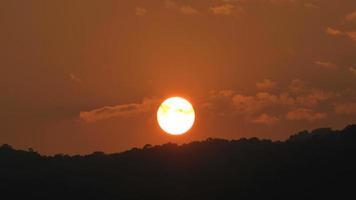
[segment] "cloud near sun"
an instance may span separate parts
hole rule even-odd
[[[153,98],[146,98],[140,103],[136,103],[122,104],[111,106],[106,106],[88,111],[84,111],[80,112],[79,117],[83,120],[87,122],[94,122],[102,120],[104,120],[117,117],[127,117],[142,113],[148,112],[153,110],[153,108],[157,107],[157,106],[159,102],[157,99]]]
[[[344,96],[343,92],[328,91],[318,88],[312,87],[307,83],[298,79],[296,79],[291,81],[288,87],[278,93],[259,91],[254,95],[248,95],[240,94],[232,90],[228,90],[212,91],[209,100],[204,103],[205,108],[215,115],[220,117],[233,116],[242,116],[245,121],[249,123],[272,125],[276,124],[282,120],[295,121],[305,121],[311,123],[318,121],[327,119],[329,115],[336,114],[355,114],[355,103],[342,101]],[[269,80],[265,80],[256,84],[256,85],[259,90],[270,89],[271,84],[275,88],[276,82]]]
[[[283,120],[294,121],[305,121],[309,123],[327,119],[331,114],[342,115],[356,114],[356,106],[354,102],[346,102],[342,100],[347,90],[339,92],[323,90],[319,88],[313,87],[308,83],[299,79],[292,80],[288,86],[279,92],[268,92],[265,90],[271,90],[278,86],[276,81],[265,79],[256,83],[257,93],[254,95],[247,95],[241,94],[233,90],[227,90],[211,91],[204,102],[197,106],[197,109],[204,114],[217,117],[238,116],[242,116],[244,120],[248,123],[269,125],[273,125],[277,124]],[[146,98],[140,103],[136,103],[120,104],[112,106],[105,106],[88,111],[84,111],[80,112],[79,117],[86,122],[94,122],[102,120],[106,120],[111,118],[130,117],[137,116],[137,114],[145,113],[149,112],[154,113],[158,107],[162,99],[158,98]]]

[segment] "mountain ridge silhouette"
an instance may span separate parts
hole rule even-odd
[[[0,147],[0,185],[3,195],[14,198],[61,199],[177,199],[228,199],[241,198],[258,199],[285,198],[290,199],[329,198],[333,197],[338,199],[354,196],[353,187],[356,176],[356,125],[350,125],[342,130],[333,130],[329,128],[319,128],[310,132],[302,131],[291,136],[286,141],[276,141],[254,138],[234,140],[229,140],[213,138],[181,145],[170,143],[153,146],[148,144],[141,148],[133,148],[125,152],[109,154],[98,152],[83,156],[77,155],[72,156],[64,155],[44,156],[32,150],[15,150],[9,145],[5,144]]]

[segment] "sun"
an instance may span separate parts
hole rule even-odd
[[[170,97],[162,102],[158,109],[157,114],[157,120],[160,127],[167,133],[173,135],[180,135],[185,133],[190,130],[194,123],[195,119],[195,113],[193,107],[191,103],[185,99],[180,97]]]

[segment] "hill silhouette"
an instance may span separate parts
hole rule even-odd
[[[98,152],[83,156],[71,156],[65,155],[43,156],[32,150],[15,150],[9,145],[0,146],[0,180],[1,196],[10,199],[273,199],[319,199],[323,198],[350,199],[355,198],[354,188],[356,179],[356,125],[351,125],[340,131],[325,128],[317,129],[311,132],[304,131],[293,135],[285,141],[277,141],[263,140],[256,138],[233,140],[214,139],[210,138],[204,141],[180,145],[170,143],[156,146],[146,145],[142,149],[136,148],[121,153],[109,154]]]

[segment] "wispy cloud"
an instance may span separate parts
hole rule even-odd
[[[321,120],[327,118],[327,113],[321,112],[317,112],[311,109],[301,108],[297,108],[299,109],[292,110],[287,113],[286,118],[289,120],[305,120],[309,122],[313,122],[317,120]]]
[[[332,70],[337,70],[339,68],[338,65],[337,65],[334,63],[327,61],[315,61],[314,63],[319,66],[325,69]]]
[[[291,93],[297,94],[305,91],[307,84],[305,81],[298,79],[293,79],[289,85],[289,87],[288,88]]]
[[[355,11],[347,15],[345,18],[347,21],[355,22],[356,24],[356,9]]]
[[[143,16],[147,14],[147,9],[142,7],[136,7],[135,10],[135,14],[138,16]]]
[[[250,114],[256,113],[262,110],[263,109],[278,103],[278,97],[275,95],[269,93],[263,92],[261,92],[256,94],[256,96],[247,96],[239,94],[234,95],[232,99],[233,104],[237,113],[241,113]]]
[[[75,74],[71,73],[70,72],[69,77],[73,82],[80,83],[82,83],[82,79],[76,76]]]
[[[210,10],[213,14],[218,15],[231,15],[236,7],[235,5],[229,4],[228,3],[226,4],[210,7]]]
[[[264,79],[263,81],[259,82],[256,83],[256,88],[260,90],[263,90],[264,91],[273,89],[276,85],[276,82],[269,79]]]
[[[349,70],[352,74],[356,75],[356,68],[352,67],[350,67]]]
[[[278,117],[269,115],[265,113],[262,114],[258,116],[254,119],[253,118],[252,123],[259,124],[261,124],[268,125],[268,126],[276,124],[278,121],[279,123],[279,119]]]
[[[350,32],[346,32],[346,34],[349,38],[355,42],[356,42],[356,31],[348,31]]]
[[[334,28],[328,27],[327,27],[325,31],[326,33],[327,34],[333,36],[345,36],[352,40],[352,41],[356,42],[356,31],[342,31]]]
[[[305,3],[304,2],[304,7],[310,9],[316,9],[321,8],[319,6],[313,3],[309,2]]]
[[[94,122],[102,120],[104,120],[116,117],[125,117],[147,112],[151,110],[156,105],[158,101],[155,99],[146,98],[140,103],[136,103],[122,104],[111,106],[106,106],[88,111],[84,111],[80,112],[79,117],[83,120],[87,122]]]
[[[345,35],[343,32],[337,29],[331,27],[327,27],[325,31],[326,33],[327,34],[333,36],[338,36]]]
[[[327,113],[315,112],[313,111],[324,106],[324,105],[328,105],[332,106],[331,102],[335,100],[338,96],[336,92],[326,91],[310,86],[305,82],[299,79],[296,79],[291,81],[290,85],[286,89],[279,92],[280,93],[262,92],[258,92],[254,95],[247,95],[241,94],[233,90],[212,91],[209,101],[205,103],[207,109],[220,116],[234,115],[243,116],[247,121],[255,123],[274,124],[282,119],[275,116],[287,116],[288,119],[301,119],[311,122],[327,117]]]
[[[186,6],[182,6],[180,9],[180,10],[183,14],[190,15],[198,14],[199,13],[197,9],[194,8],[189,5],[184,5]]]

